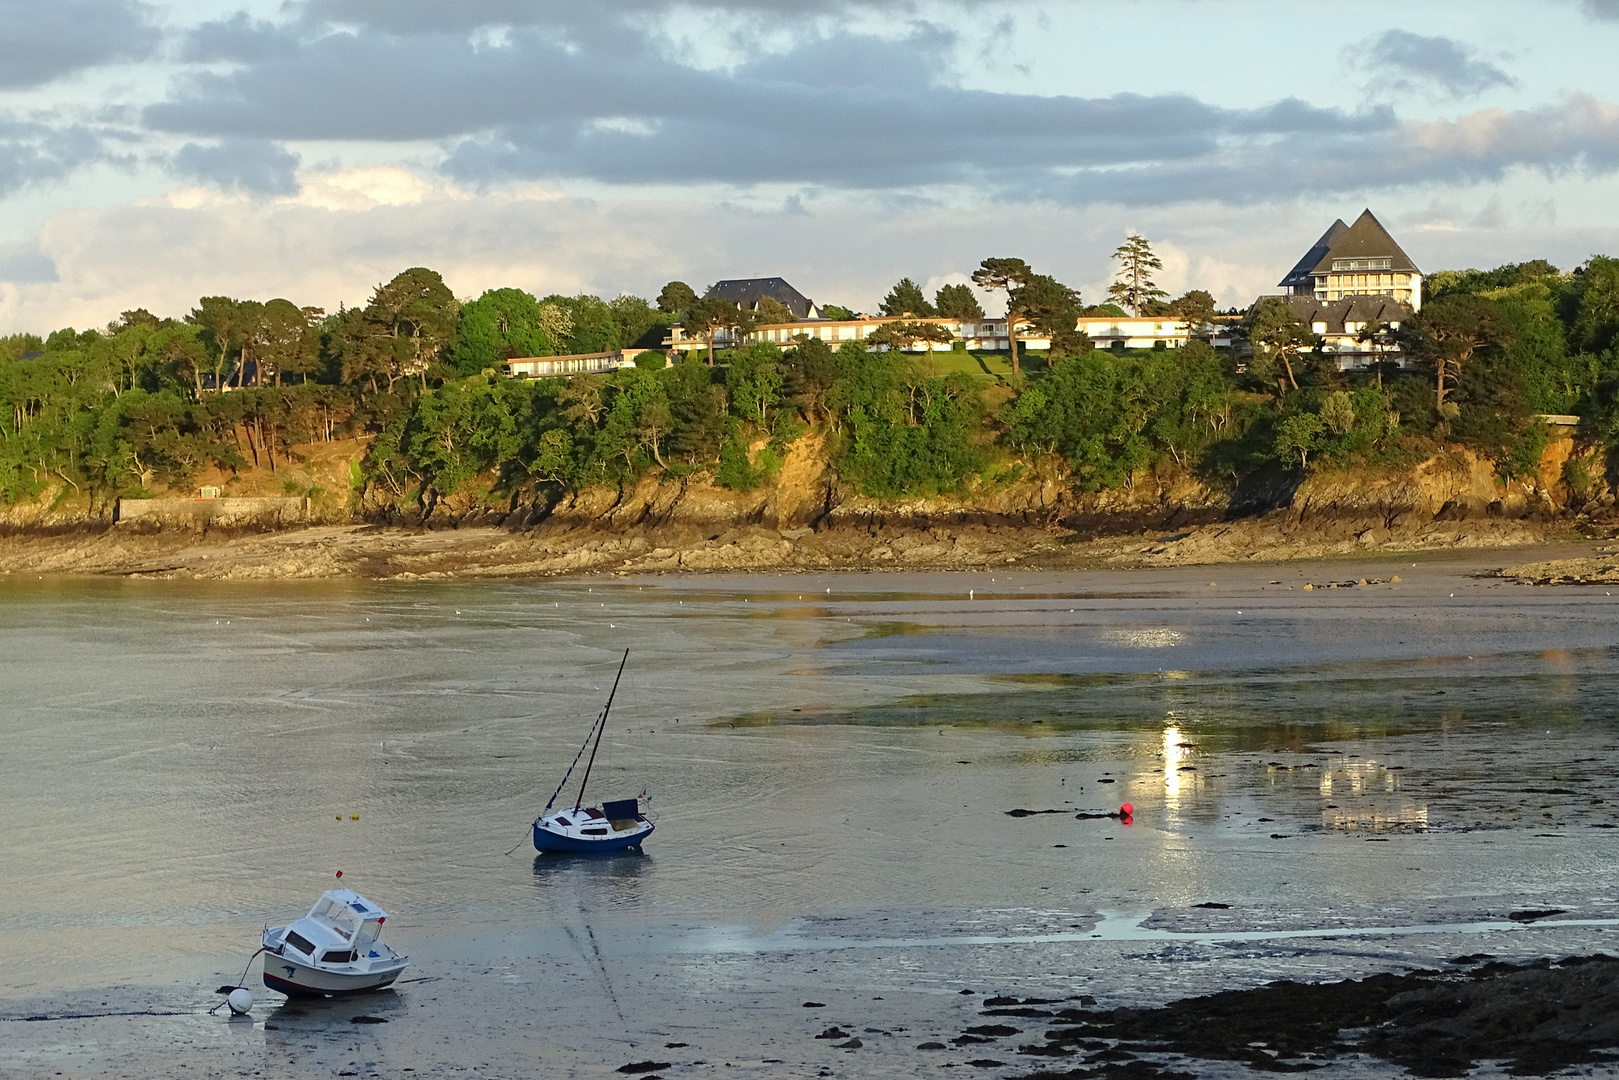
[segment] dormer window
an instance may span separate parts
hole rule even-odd
[[[1332,264],[1333,272],[1376,270],[1388,270],[1392,268],[1392,257],[1387,257],[1377,258],[1335,259]]]

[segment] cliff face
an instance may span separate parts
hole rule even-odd
[[[232,529],[112,524],[112,508],[70,490],[24,505],[0,508],[0,526],[12,534],[0,549],[0,569],[66,572],[135,572],[205,576],[500,576],[595,571],[826,569],[875,567],[964,568],[1019,562],[1043,565],[1166,564],[1308,557],[1364,552],[1532,543],[1568,533],[1577,511],[1603,518],[1614,499],[1600,483],[1576,496],[1557,479],[1571,447],[1554,443],[1539,477],[1504,485],[1487,463],[1461,451],[1448,451],[1412,469],[1279,476],[1226,493],[1183,476],[1145,479],[1117,491],[1080,493],[1054,468],[956,495],[894,500],[865,498],[837,481],[818,436],[795,442],[780,472],[749,492],[716,487],[706,476],[651,476],[619,488],[591,488],[550,504],[536,490],[497,500],[484,489],[443,498],[427,511],[378,488],[352,484],[365,446],[322,444],[300,462],[271,474],[252,471],[229,483],[227,495],[304,494],[313,527],[279,533],[269,521]],[[234,555],[220,557],[219,545],[236,545]]]

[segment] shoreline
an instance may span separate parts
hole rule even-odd
[[[1292,524],[1269,516],[1095,537],[1054,527],[981,525],[893,528],[776,529],[758,525],[700,530],[689,527],[539,528],[522,531],[493,526],[434,528],[360,524],[319,524],[270,530],[135,529],[124,526],[15,532],[0,538],[0,577],[32,575],[211,580],[512,580],[582,576],[741,573],[1143,569],[1331,559],[1394,559],[1413,554],[1465,552],[1517,567],[1526,578],[1542,584],[1619,582],[1619,566],[1597,538],[1579,537],[1571,523],[1512,520],[1437,521],[1398,534],[1374,525],[1333,520]]]

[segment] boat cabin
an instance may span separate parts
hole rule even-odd
[[[348,888],[325,891],[306,916],[290,925],[283,939],[284,946],[292,949],[316,962],[326,964],[353,964],[378,938],[388,914]]]

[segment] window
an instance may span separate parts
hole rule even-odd
[[[1335,259],[1332,266],[1333,272],[1375,270],[1384,270],[1392,268],[1392,257],[1387,257],[1375,258]]]
[[[352,951],[335,950],[326,952],[321,958],[321,963],[338,964],[354,963],[356,959],[356,953]]]
[[[315,951],[315,946],[305,938],[293,931],[286,933],[285,942],[296,950],[312,957]]]

